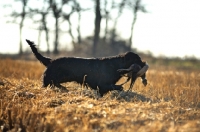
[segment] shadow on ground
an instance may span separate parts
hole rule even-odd
[[[137,94],[139,93],[128,91],[130,92],[124,91],[113,91],[112,93],[111,91],[110,98],[111,99],[116,99],[122,101],[131,102],[138,101],[147,102],[152,101],[151,99],[141,94]]]
[[[102,97],[100,95],[97,91],[97,90],[88,89],[84,89],[78,88],[74,91],[63,89],[52,89],[56,92],[66,93],[69,94],[74,94],[79,96],[83,96],[91,98],[98,100],[99,99],[114,100],[130,102],[136,102],[140,101],[145,102],[152,102],[152,99],[149,98],[144,95],[136,93],[137,92],[128,91],[130,92],[124,91],[119,91],[115,90],[110,92],[106,94]]]

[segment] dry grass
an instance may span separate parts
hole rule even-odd
[[[68,131],[72,132],[77,131],[85,132],[92,131],[96,132],[100,131],[104,132],[115,131],[131,132],[135,131],[146,132],[189,132],[200,131],[200,71],[196,70],[176,70],[172,68],[165,69],[165,67],[151,67],[147,74],[147,78],[149,82],[148,86],[144,87],[138,78],[131,93],[113,91],[99,99],[95,91],[88,90],[77,84],[73,83],[66,83],[65,85],[69,91],[63,91],[40,88],[42,84],[40,78],[44,69],[45,69],[39,62],[8,60],[10,59],[5,59],[0,61],[0,126],[1,131],[9,131],[13,132],[20,131],[26,131],[30,132],[35,131],[44,131],[48,132],[53,131],[57,132]],[[129,84],[125,84],[125,90],[128,88]]]

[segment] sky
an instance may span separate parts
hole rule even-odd
[[[137,21],[135,25],[133,36],[133,47],[137,49],[138,51],[149,52],[156,56],[179,57],[193,57],[200,58],[200,51],[198,47],[200,46],[200,0],[142,0],[142,2],[146,7],[148,13],[138,13],[138,17]],[[15,24],[6,24],[1,14],[0,19],[0,35],[1,39],[0,44],[0,53],[17,53],[19,49],[19,27]],[[132,19],[130,17],[131,13],[126,10],[123,14],[119,20],[118,25],[118,32],[122,38],[128,39],[130,35],[130,27]],[[83,22],[81,29],[83,35],[93,35],[94,12],[89,12],[81,17]],[[27,38],[36,42],[37,42],[37,32],[29,29],[29,27],[25,27],[23,31],[23,36],[24,40]],[[61,44],[69,44],[68,47],[70,49],[70,36],[61,37]],[[72,19],[74,27],[76,26],[75,15]],[[24,42],[24,50],[28,48],[27,44]],[[45,49],[46,47],[41,45],[40,49]],[[89,25],[90,27],[91,30],[87,30]],[[0,0],[0,4],[2,4],[2,0]],[[0,13],[2,10],[0,7]],[[86,6],[88,4],[85,2]],[[89,6],[92,7],[93,5]],[[112,24],[109,25],[112,26]]]

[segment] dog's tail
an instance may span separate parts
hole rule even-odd
[[[37,59],[45,66],[47,67],[51,62],[51,59],[47,57],[45,57],[40,54],[35,46],[34,42],[31,41],[26,39],[26,41],[29,45],[30,46],[32,51]]]

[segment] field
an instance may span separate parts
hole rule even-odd
[[[127,93],[126,91],[129,87],[129,83],[124,85],[124,91],[120,92],[116,91],[110,92],[100,99],[99,95],[94,91],[72,82],[64,84],[69,91],[56,89],[42,88],[41,76],[45,68],[44,66],[37,61],[29,61],[5,59],[0,59],[0,131],[23,132],[44,132],[60,132],[64,131],[75,132],[109,132],[113,131],[126,132],[132,132],[136,131],[143,132],[196,132],[200,130],[200,70],[191,68],[187,69],[167,66],[167,67],[150,64],[150,68],[146,75],[149,83],[145,88],[142,84],[140,79],[137,79],[132,91]],[[118,83],[125,81],[126,78],[122,78]]]

